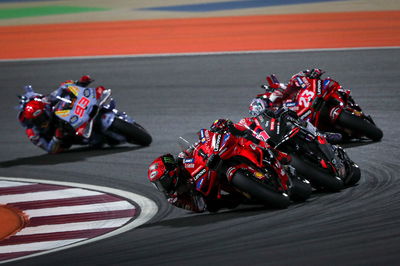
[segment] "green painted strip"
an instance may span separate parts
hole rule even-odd
[[[51,15],[68,14],[73,13],[92,12],[109,10],[110,9],[102,8],[83,7],[71,6],[37,6],[39,7],[20,8],[16,8],[0,9],[0,19],[4,19],[21,18],[25,17],[46,16]]]

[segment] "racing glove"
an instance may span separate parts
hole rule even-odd
[[[307,75],[306,76],[312,79],[319,79],[325,72],[323,70],[316,68],[314,70],[314,68],[310,70],[306,70],[303,72]]]

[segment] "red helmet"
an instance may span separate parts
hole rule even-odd
[[[167,194],[173,192],[176,188],[178,184],[179,179],[178,172],[178,167],[177,163],[174,158],[171,154],[165,154],[155,159],[150,165],[148,171],[148,178],[152,184],[154,184],[157,189],[162,192]]]
[[[19,117],[20,121],[30,123],[40,128],[45,127],[47,127],[49,122],[49,118],[47,113],[46,110],[46,104],[40,99],[34,99],[25,104],[24,108]]]
[[[76,83],[77,85],[85,87],[87,86],[94,81],[89,75],[85,75],[81,77],[80,78]]]

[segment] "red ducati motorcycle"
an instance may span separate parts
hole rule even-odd
[[[297,81],[302,88],[294,98],[285,100],[283,103],[284,106],[296,112],[301,119],[311,122],[317,129],[327,132],[338,132],[342,134],[345,139],[360,139],[367,138],[378,142],[383,136],[383,132],[377,127],[372,118],[364,113],[359,105],[355,103],[354,99],[350,96],[350,90],[344,88],[336,81],[330,78],[323,79],[304,77],[296,77]],[[267,91],[263,94],[256,95],[260,98],[268,98],[272,92],[271,88],[276,88],[279,82],[275,75],[267,76],[268,86],[263,86]]]
[[[183,162],[185,168],[191,175],[195,184],[196,190],[206,196],[213,195],[220,197],[224,194],[228,194],[236,196],[240,199],[260,202],[267,206],[277,208],[284,208],[288,207],[291,200],[305,201],[311,194],[311,187],[309,183],[291,175],[279,161],[273,151],[261,147],[246,139],[237,137],[229,133],[217,134],[203,128],[199,133],[200,141],[189,148],[191,156],[184,159]],[[187,149],[187,144],[189,143],[182,139],[186,143],[186,147],[181,147]]]

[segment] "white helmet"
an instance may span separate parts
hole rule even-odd
[[[251,102],[249,108],[249,112],[251,116],[257,116],[264,112],[266,109],[267,104],[266,104],[265,100],[258,98],[254,98]]]

